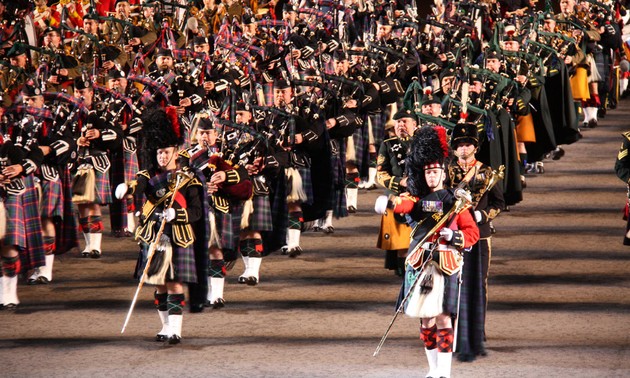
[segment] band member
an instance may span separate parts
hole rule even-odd
[[[156,283],[155,300],[162,327],[156,336],[156,341],[177,344],[181,342],[184,300],[183,283],[197,283],[197,276],[193,244],[199,235],[195,234],[193,225],[204,220],[204,194],[202,184],[193,173],[185,169],[178,169],[177,161],[179,146],[184,142],[174,109],[165,110],[160,108],[152,108],[142,114],[143,128],[141,137],[142,143],[143,163],[147,169],[139,172],[137,181],[131,185],[121,184],[116,190],[116,196],[121,199],[128,194],[145,195],[147,200],[143,207],[140,224],[135,235],[141,241],[142,250],[136,274],[141,276],[148,260],[148,253],[157,250],[166,250],[163,261],[155,269],[164,272],[164,277],[149,282]],[[153,257],[148,273],[152,272]],[[161,237],[158,233],[160,229],[164,230]],[[153,276],[149,275],[143,279],[148,279]],[[170,251],[172,255],[167,257]]]
[[[111,165],[108,155],[111,149],[115,149],[119,147],[122,141],[122,131],[119,126],[105,121],[101,114],[106,109],[99,109],[95,101],[93,84],[87,78],[79,77],[75,80],[74,89],[74,96],[82,99],[85,106],[89,111],[88,115],[80,120],[81,126],[81,135],[78,139],[79,153],[77,165],[77,171],[84,168],[86,175],[91,168],[95,177],[93,188],[85,188],[89,191],[94,191],[94,196],[79,202],[73,199],[79,210],[79,223],[85,237],[86,245],[81,253],[82,257],[100,258],[103,227],[101,206],[112,203],[112,193],[109,176],[109,172]]]
[[[283,134],[282,146],[287,150],[288,158],[288,167],[286,171],[287,179],[290,184],[291,192],[287,195],[288,213],[287,244],[282,247],[282,254],[295,258],[303,252],[300,243],[301,230],[304,222],[302,205],[306,203],[312,203],[314,198],[311,171],[311,160],[308,154],[307,145],[318,138],[318,134],[310,130],[304,119],[298,116],[294,116],[295,124],[294,137],[291,136],[291,117],[279,116],[274,120],[276,129],[281,130]],[[294,106],[294,93],[291,84],[285,78],[280,78],[274,81],[274,104],[276,108],[291,114],[298,111]]]
[[[61,254],[77,246],[76,233],[76,227],[71,199],[71,180],[68,163],[76,153],[76,144],[71,129],[71,122],[77,112],[71,112],[63,105],[59,104],[54,115],[44,103],[44,97],[37,84],[26,83],[22,90],[22,98],[32,118],[36,131],[34,135],[37,139],[39,148],[45,158],[36,173],[37,178],[41,187],[40,210],[46,265],[35,269],[28,279],[28,284],[46,284],[52,281],[53,265],[55,254]]]
[[[41,53],[35,52],[33,55],[34,67],[38,68],[42,75],[39,80],[45,80],[47,91],[60,92],[64,89],[72,89],[73,80],[81,74],[78,65],[78,61],[73,57],[65,53],[60,28],[49,27],[44,31],[43,48]]]
[[[7,135],[0,139],[0,184],[2,200],[6,213],[6,219],[0,219],[1,222],[6,222],[5,232],[1,240],[0,256],[2,271],[1,290],[1,297],[3,308],[10,310],[15,309],[20,303],[17,293],[18,275],[23,270],[28,271],[45,265],[44,249],[42,239],[42,230],[37,189],[34,178],[34,173],[43,160],[42,150],[38,148],[36,137],[36,126],[31,117],[24,117],[9,123]],[[34,89],[34,94],[41,94],[39,87]]]
[[[98,75],[103,71],[107,72],[113,69],[119,70],[126,66],[127,60],[127,56],[119,46],[111,45],[104,45],[99,39],[98,26],[98,15],[94,13],[87,13],[83,18],[83,28],[84,34],[81,34],[72,40],[71,48],[80,65],[86,70]]]
[[[406,191],[407,179],[405,171],[407,154],[413,135],[417,129],[417,120],[411,111],[403,108],[393,116],[396,123],[394,127],[395,137],[387,139],[381,144],[377,160],[377,182],[386,189],[387,195],[398,195]],[[393,212],[388,212],[382,216],[377,247],[386,251],[385,268],[395,270],[396,274],[402,276],[404,272],[404,262],[409,244],[411,229],[403,218],[394,216]]]
[[[205,176],[210,203],[212,229],[210,239],[209,257],[210,261],[209,270],[210,282],[206,305],[217,310],[225,306],[224,293],[225,276],[227,272],[226,261],[235,261],[242,213],[243,209],[242,198],[236,198],[235,193],[226,189],[249,179],[245,167],[232,166],[222,158],[219,142],[219,135],[213,120],[207,118],[199,118],[195,135],[197,146],[190,149],[190,166],[202,172]],[[245,194],[246,198],[251,195],[251,186],[249,194]]]
[[[111,150],[111,160],[112,168],[110,174],[111,183],[114,188],[121,183],[133,180],[139,168],[137,153],[137,138],[142,125],[138,115],[139,111],[135,106],[130,96],[131,90],[128,89],[128,81],[124,72],[116,69],[108,71],[106,78],[106,93],[102,96],[109,109],[106,120],[121,127],[123,134],[123,139],[119,147]],[[115,237],[131,236],[135,229],[135,204],[132,195],[120,201],[115,198],[110,206],[110,217],[112,233]]]
[[[467,201],[470,195],[461,189],[455,190],[445,188],[444,183],[447,178],[445,161],[450,153],[444,127],[422,127],[414,137],[406,167],[408,176],[407,185],[409,195],[395,196],[390,202],[385,195],[378,199],[375,208],[380,214],[389,209],[397,214],[406,214],[414,221],[415,227],[407,259],[407,270],[401,293],[405,297],[412,290],[418,290],[416,297],[412,295],[405,308],[406,315],[421,318],[420,337],[424,343],[429,366],[428,377],[450,377],[454,337],[454,330],[452,319],[457,319],[458,307],[458,277],[461,271],[461,252],[475,244],[479,237],[479,231],[469,210],[464,206],[456,206]],[[437,221],[448,216],[442,225]]]
[[[464,253],[464,260],[457,337],[458,357],[459,361],[473,361],[477,355],[486,355],[484,343],[485,335],[485,318],[488,296],[488,275],[492,249],[490,223],[505,207],[501,186],[490,184],[495,178],[492,168],[476,160],[475,155],[478,147],[479,139],[476,124],[470,123],[456,124],[451,137],[451,146],[457,159],[448,165],[448,175],[450,179],[450,186],[454,188],[464,184],[471,193],[475,220],[479,229],[479,240],[473,247],[469,253]]]
[[[270,189],[267,183],[266,174],[270,174],[264,167],[265,151],[260,140],[255,140],[247,135],[241,135],[242,139],[248,138],[250,143],[245,143],[241,150],[243,157],[239,163],[246,168],[253,185],[253,194],[250,204],[245,206],[243,217],[241,224],[240,242],[239,247],[245,268],[243,274],[239,276],[238,282],[252,286],[259,284],[259,274],[263,256],[263,243],[262,232],[273,232],[273,221],[269,195]],[[251,108],[244,103],[237,104],[236,119],[237,123],[255,127],[252,115]]]

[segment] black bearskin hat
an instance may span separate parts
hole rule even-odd
[[[184,142],[183,135],[176,112],[175,107],[169,106],[165,109],[160,107],[149,108],[142,112],[141,118],[143,126],[140,132],[140,140],[142,145],[138,148],[140,155],[141,169],[145,169],[153,173],[157,167],[156,154],[158,149],[175,146],[179,146]]]
[[[458,143],[467,142],[472,143],[476,148],[478,145],[478,133],[476,124],[472,123],[457,123],[452,131],[451,140],[451,147],[456,150]]]
[[[441,126],[425,126],[416,132],[412,140],[409,154],[406,160],[406,171],[408,179],[407,184],[408,191],[411,195],[423,197],[428,194],[430,190],[427,185],[424,174],[425,169],[444,167],[450,152],[447,139],[446,129]]]

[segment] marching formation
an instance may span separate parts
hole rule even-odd
[[[359,191],[384,187],[388,195],[376,203],[382,218],[377,247],[385,251],[385,266],[405,278],[398,310],[421,319],[420,335],[425,345],[432,377],[449,377],[453,350],[463,362],[483,354],[493,218],[522,200],[527,175],[545,173],[544,159],[559,159],[565,154],[561,146],[576,142],[625,94],[629,67],[620,31],[628,18],[621,1],[569,0],[538,5],[532,0],[435,1],[428,15],[421,15],[416,1],[311,0],[258,3],[254,0],[137,0],[34,2],[0,1],[0,127],[0,221],[2,281],[0,302],[5,310],[19,306],[17,286],[21,274],[29,285],[52,282],[54,257],[84,245],[80,257],[98,259],[109,252],[102,245],[104,225],[102,207],[107,206],[113,236],[135,238],[140,245],[136,274],[141,283],[155,284],[155,303],[163,326],[155,340],[180,343],[186,286],[191,313],[225,307],[224,278],[238,259],[245,264],[237,282],[253,286],[260,283],[263,257],[277,250],[292,259],[309,252],[299,239],[306,230],[334,233],[333,220],[357,212]]]

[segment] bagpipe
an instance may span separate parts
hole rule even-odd
[[[143,85],[144,87],[142,92],[141,101],[147,106],[153,103],[157,103],[162,99],[168,106],[170,103],[170,91],[169,87],[170,83],[168,83],[163,79],[159,81],[158,80],[154,80],[148,76],[140,75],[135,75],[131,74],[127,79],[132,82],[136,82]],[[173,75],[173,80],[176,78]]]
[[[63,86],[71,85],[72,81],[58,73],[62,69],[75,68],[80,64],[75,57],[67,54],[62,50],[56,50],[46,47],[41,47],[43,48],[27,45],[19,42],[14,45],[16,48],[23,47],[39,53],[40,57],[39,67],[37,69],[37,77],[42,86],[42,91],[45,91],[45,83],[50,76],[59,76],[58,82]]]
[[[250,198],[253,190],[253,186],[250,180],[246,179],[241,179],[238,183],[227,185],[224,183],[217,184],[217,192],[211,195],[212,206],[219,211],[226,213],[229,211],[229,201],[232,200],[242,201]],[[214,173],[219,172],[226,172],[227,178],[227,172],[239,168],[230,161],[223,158],[222,152],[214,151],[209,145],[204,145],[204,150],[200,151],[206,156],[195,155],[190,158],[196,160],[201,159],[208,163],[201,166],[207,167],[208,171],[206,175],[208,182]],[[184,165],[189,163],[183,163]]]
[[[77,98],[62,92],[44,92],[44,99],[52,102],[51,108],[57,109],[54,116],[55,127],[53,128],[58,135],[64,135],[70,127],[69,131],[72,135],[76,135],[78,131],[75,128],[77,117],[82,116],[87,116],[89,111],[83,102],[83,98]],[[70,108],[69,113],[64,113],[65,107],[63,104],[67,104]],[[57,126],[57,122],[61,122],[61,124]]]

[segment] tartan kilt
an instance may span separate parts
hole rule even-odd
[[[184,248],[172,244],[173,250],[173,255],[174,279],[170,279],[170,271],[167,275],[166,282],[197,283],[197,278],[195,260],[193,246],[191,246]],[[142,247],[139,257],[138,265],[136,264],[135,278],[140,278],[147,262],[147,256],[149,249],[149,245],[145,243],[141,243]]]
[[[230,203],[230,210],[227,214],[219,211],[213,210],[215,215],[217,232],[221,241],[221,250],[237,250],[239,244],[240,226],[243,209],[243,205],[240,201],[239,203]]]
[[[331,160],[333,177],[332,184],[332,198],[333,216],[337,218],[346,217],[348,216],[346,204],[345,183],[345,165],[346,139],[343,139],[338,142],[339,149],[338,153],[332,155]]]
[[[370,120],[369,137],[369,142],[379,147],[384,138],[384,127],[388,114],[385,112],[378,112],[380,113],[370,114],[368,116]]]
[[[307,200],[302,203],[308,204],[312,204],[314,200],[314,196],[312,178],[311,168],[309,167],[307,168],[296,168],[301,176],[302,182],[302,188],[305,194],[306,194]]]
[[[334,189],[333,193],[334,199],[333,197],[334,202],[333,207],[333,216],[336,218],[340,218],[347,217],[349,214],[347,210],[346,195],[345,188],[339,189]]]
[[[41,181],[42,195],[40,201],[40,216],[47,218],[63,218],[63,203],[64,199],[61,179],[59,178],[53,181],[42,179]]]
[[[136,175],[139,170],[139,165],[136,151],[128,151],[123,149],[124,173],[124,181],[129,182],[136,179]]]
[[[457,316],[459,277],[457,273],[450,276],[443,274],[444,280],[443,306],[442,311],[443,314],[449,314],[452,318]],[[410,265],[407,265],[405,275],[396,306],[397,310],[405,295],[407,295],[416,276],[419,272]],[[417,283],[419,286],[420,282]]]
[[[42,229],[38,203],[38,195],[33,176],[32,174],[24,178],[25,191],[20,195],[14,195],[8,194],[4,204],[6,211],[6,233],[1,243],[6,246],[14,245],[18,248],[23,270],[28,270],[45,265],[45,261],[42,234]]]
[[[255,195],[252,199],[253,211],[250,215],[249,222],[249,226],[246,230],[257,231],[273,231],[273,221],[270,202],[269,201],[269,197],[266,195]]]
[[[95,188],[96,194],[95,199],[95,203],[101,205],[106,205],[112,203],[112,191],[110,186],[109,169],[105,172],[101,172],[95,169]]]

